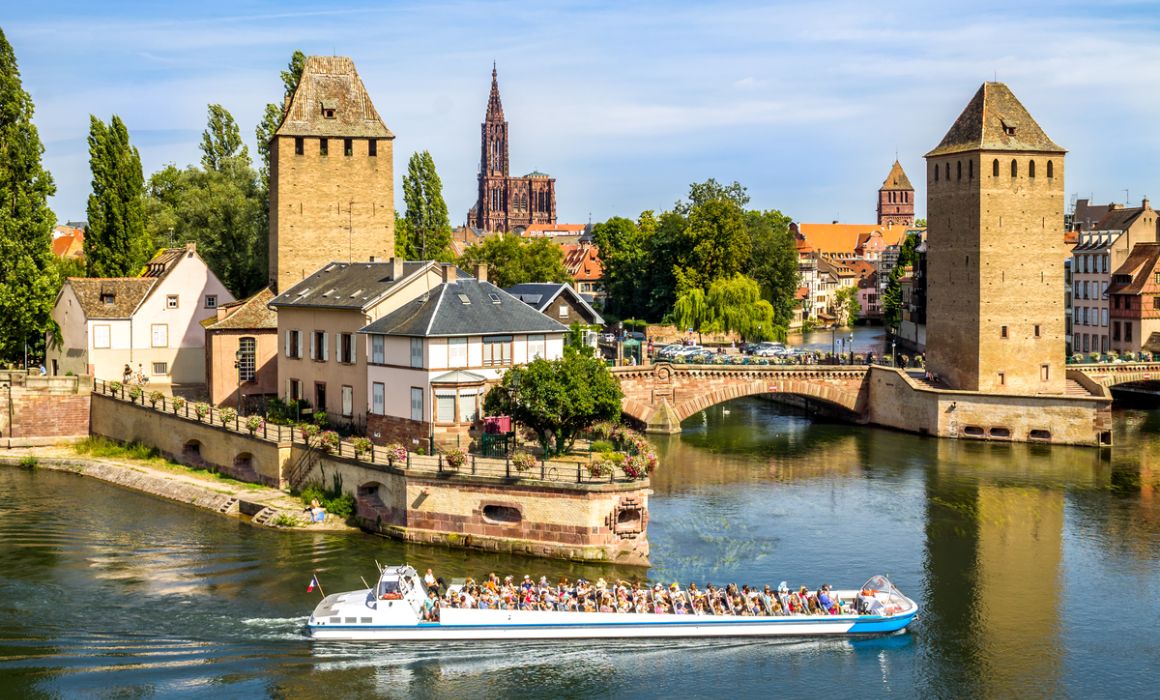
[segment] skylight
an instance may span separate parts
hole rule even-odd
[[[493,304],[501,304],[501,299],[497,294],[493,293],[489,293],[489,296]]]
[[[463,293],[460,293],[457,295],[462,304],[466,305],[470,305],[471,302],[469,296]]]

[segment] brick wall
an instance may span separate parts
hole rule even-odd
[[[89,433],[90,404],[89,390],[91,381],[86,377],[41,377],[18,374],[11,376],[6,375],[0,385],[0,439],[10,446],[52,438],[85,436]]]

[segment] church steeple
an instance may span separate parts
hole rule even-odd
[[[905,226],[913,226],[915,221],[914,214],[914,188],[901,166],[900,162],[896,159],[887,177],[879,191],[877,211],[879,226],[886,226],[898,224]]]
[[[490,94],[486,114],[485,121],[492,122],[503,122],[504,118],[503,109],[498,87],[497,72],[495,63],[493,62],[492,78]]]

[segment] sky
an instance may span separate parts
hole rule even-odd
[[[830,0],[807,2],[490,2],[447,0],[388,2],[213,0],[161,3],[154,0],[52,1],[4,3],[0,25],[16,52],[26,90],[32,93],[47,166],[58,185],[52,205],[59,221],[84,219],[90,179],[86,140],[90,116],[121,115],[141,153],[146,176],[167,164],[197,164],[208,103],[221,103],[235,115],[254,154],[254,130],[265,104],[281,99],[280,73],[293,51],[351,56],[380,114],[394,134],[397,182],[412,152],[428,149],[436,161],[453,224],[462,224],[475,200],[480,131],[495,60],[509,129],[513,176],[539,169],[556,177],[559,222],[581,223],[669,208],[697,180],[739,181],[748,188],[754,208],[778,209],[802,222],[873,222],[877,191],[897,155],[916,186],[919,217],[925,208],[923,154],[934,148],[982,82],[998,78],[1010,87],[1054,141],[1067,149],[1066,192],[1106,203],[1160,195],[1160,5],[1154,2],[877,2]]]

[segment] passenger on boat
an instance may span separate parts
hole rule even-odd
[[[438,588],[437,581],[432,569],[428,568],[423,578],[424,583],[426,590],[438,593]]]
[[[423,617],[425,621],[433,622],[437,622],[439,617],[439,601],[434,591],[429,591],[427,599],[424,601],[423,612]]]

